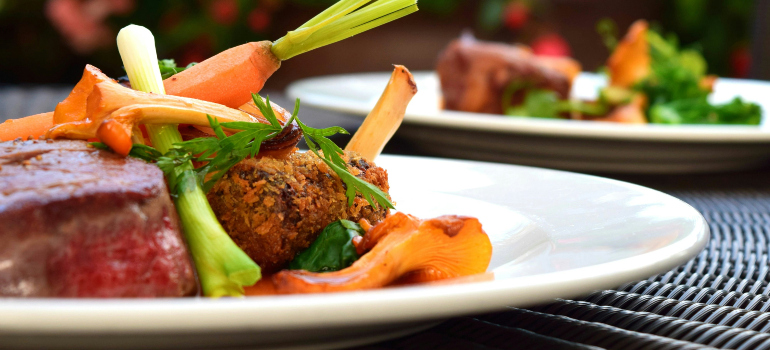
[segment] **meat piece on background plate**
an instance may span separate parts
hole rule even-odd
[[[0,143],[0,265],[0,296],[23,297],[171,297],[197,294],[197,285],[193,266],[180,231],[179,222],[161,171],[155,166],[137,159],[120,157],[110,152],[90,148],[85,141],[20,140]]]
[[[507,105],[518,105],[523,101],[525,89],[532,88],[555,91],[563,100],[569,96],[573,80],[581,71],[580,63],[570,58],[558,57],[535,56],[527,46],[478,41],[468,34],[451,42],[440,55],[436,70],[441,82],[445,109],[469,112],[503,114],[503,97],[507,89],[514,84],[520,85],[520,94],[513,94]]]

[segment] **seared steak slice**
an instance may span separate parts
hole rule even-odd
[[[112,153],[91,148],[83,141],[49,141],[16,141],[0,143],[0,296],[41,297],[150,297],[181,296],[195,294],[197,290],[193,267],[181,235],[177,216],[166,187],[162,172],[155,166],[133,158],[122,158]]]

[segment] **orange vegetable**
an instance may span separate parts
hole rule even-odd
[[[238,108],[250,101],[252,93],[259,93],[265,82],[280,66],[281,62],[270,50],[272,43],[267,41],[244,44],[227,50],[165,80],[164,86],[168,95],[192,98],[221,104],[231,108]],[[109,79],[93,66],[87,66],[86,71],[92,70],[91,74],[84,74],[83,78],[64,101],[57,108],[58,120],[52,120],[54,113],[50,112],[13,120],[0,124],[0,141],[12,140],[19,137],[26,138],[31,135],[36,138],[44,134],[56,124],[82,120],[87,98],[90,94],[94,84]],[[95,69],[100,74],[92,74]]]
[[[123,156],[128,156],[129,153],[133,145],[131,137],[117,121],[113,120],[104,120],[97,130],[96,135],[100,140],[106,144],[116,153]]]
[[[20,137],[25,139],[29,137],[37,138],[40,136],[45,134],[53,125],[53,112],[46,112],[18,119],[12,119],[0,124],[0,141],[8,141],[16,139]]]
[[[361,126],[346,146],[345,150],[354,151],[370,161],[374,161],[399,127],[405,115],[406,108],[413,97],[417,92],[417,86],[412,75],[407,68],[401,65],[395,65],[395,68],[387,85],[376,105],[368,115]]]
[[[165,80],[164,87],[168,95],[182,96],[221,104],[231,108],[237,108],[251,100],[251,94],[259,92],[268,78],[280,67],[281,62],[271,51],[272,42],[267,41],[249,43],[234,47],[218,54],[192,67]]]
[[[246,295],[308,293],[348,291],[377,288],[396,282],[427,282],[477,274],[485,272],[491,259],[492,245],[477,219],[458,216],[446,216],[422,221],[412,216],[401,213],[395,213],[367,232],[361,241],[357,241],[357,248],[368,252],[348,268],[339,271],[326,273],[313,273],[302,270],[285,270],[262,280],[257,286],[246,290]]]
[[[704,90],[709,92],[713,92],[713,88],[715,83],[718,78],[718,76],[714,75],[706,75],[700,80],[699,84],[700,88]]]
[[[74,139],[90,139],[98,136],[101,141],[125,149],[134,132],[139,133],[138,124],[176,124],[181,123],[202,126],[209,126],[208,115],[222,122],[242,121],[268,123],[260,113],[251,114],[210,102],[174,96],[146,93],[126,88],[110,79],[95,67],[88,65],[81,80],[66,99],[57,105],[53,120],[55,125],[47,132],[46,137],[53,138],[64,137]],[[282,121],[288,120],[290,114],[282,108],[273,106],[274,110]]]
[[[649,75],[650,71],[651,58],[649,52],[650,48],[647,40],[648,24],[645,20],[639,20],[633,23],[625,37],[623,38],[607,61],[608,69],[610,73],[610,86],[630,87],[637,82]]]

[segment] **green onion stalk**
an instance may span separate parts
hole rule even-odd
[[[189,248],[196,267],[204,295],[213,297],[230,296],[242,296],[244,292],[243,287],[253,285],[261,278],[261,271],[258,265],[232,241],[217,219],[207,200],[206,195],[196,179],[191,161],[188,161],[166,175],[169,187],[176,190],[175,202]],[[166,94],[159,69],[153,34],[142,26],[130,25],[120,31],[117,38],[118,47],[130,82],[133,88],[140,91],[161,94]],[[168,152],[175,144],[183,141],[176,125],[145,125],[154,147],[162,153]]]
[[[174,199],[188,245],[196,267],[204,295],[212,297],[241,296],[245,293],[243,287],[253,285],[261,278],[261,271],[258,265],[234,243],[219,223],[207,200],[205,193],[189,160],[166,173],[167,180],[176,195]],[[417,11],[417,0],[341,0],[300,27],[274,42],[270,49],[277,58],[284,60],[309,51],[353,36]],[[120,31],[117,38],[118,47],[128,76],[133,88],[140,91],[165,95],[162,77],[159,67],[154,38],[148,29],[135,25],[129,25]],[[163,125],[146,125],[150,139],[157,150],[163,155],[183,141],[176,124]]]

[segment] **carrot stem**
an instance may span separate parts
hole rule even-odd
[[[340,41],[418,11],[417,0],[341,0],[293,31],[288,32],[285,36],[273,42],[272,49],[273,54],[281,60],[286,60],[297,55]]]

